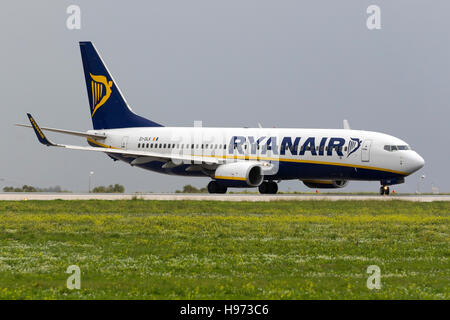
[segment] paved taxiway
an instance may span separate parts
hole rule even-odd
[[[284,194],[270,195],[248,194],[155,194],[84,194],[62,193],[0,193],[0,200],[54,200],[58,199],[65,200],[88,200],[92,199],[107,200],[123,200],[135,198],[147,200],[198,200],[231,201],[268,201],[289,200],[293,201],[316,200],[330,200],[334,201],[345,200],[378,200],[383,201],[396,200],[400,200],[421,202],[444,201],[450,201],[450,195],[391,195],[387,196],[373,195],[348,195],[344,194],[340,195],[314,194]]]

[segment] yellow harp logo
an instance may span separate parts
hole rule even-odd
[[[111,88],[114,82],[108,81],[106,77],[102,75],[92,75],[90,72],[90,76],[92,79],[91,83],[92,93],[92,118],[95,113],[109,98],[111,94]]]

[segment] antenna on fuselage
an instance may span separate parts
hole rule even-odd
[[[351,130],[349,123],[347,119],[344,119],[343,122],[343,128],[347,130]]]

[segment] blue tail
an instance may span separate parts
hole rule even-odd
[[[92,120],[94,129],[107,129],[137,127],[150,127],[163,126],[159,124],[135,114],[128,105],[117,85],[94,46],[91,42],[80,42],[80,47],[89,101]]]

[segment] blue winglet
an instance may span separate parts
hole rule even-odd
[[[48,146],[55,146],[55,144],[49,141],[44,134],[34,119],[31,114],[27,113],[27,115],[31,124],[38,139],[40,143],[41,143]]]

